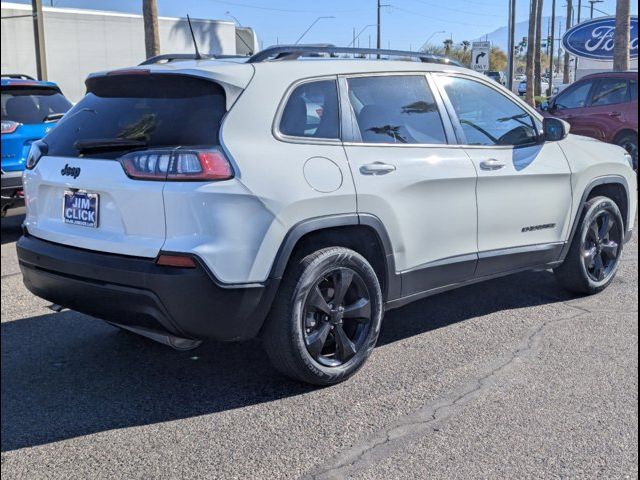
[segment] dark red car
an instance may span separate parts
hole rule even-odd
[[[634,166],[637,171],[638,159],[638,72],[605,72],[586,76],[571,85],[542,107],[544,115],[560,118],[570,123],[571,133],[590,137],[622,146],[633,156]]]

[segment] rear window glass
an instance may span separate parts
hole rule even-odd
[[[131,141],[143,144],[143,148],[157,148],[183,146],[210,146],[219,144],[219,128],[226,110],[224,89],[214,82],[186,76],[157,75],[126,75],[95,77],[87,81],[87,94],[44,139],[48,147],[48,154],[55,156],[79,156],[79,144]],[[96,156],[111,158],[121,155],[126,148],[109,152],[83,153],[83,156]]]
[[[42,124],[49,115],[67,112],[71,108],[71,104],[58,90],[50,88],[26,87],[3,87],[1,94],[1,115],[3,122],[8,120],[24,124]]]
[[[329,139],[336,139],[340,138],[337,86],[335,80],[324,80],[305,83],[295,88],[290,96],[284,109],[279,129],[282,134],[290,136]]]

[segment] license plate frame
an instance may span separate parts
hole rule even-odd
[[[62,209],[62,216],[63,222],[67,224],[91,228],[99,228],[99,194],[90,192],[83,190],[65,190],[63,194]],[[80,206],[75,201],[76,199],[81,199]]]

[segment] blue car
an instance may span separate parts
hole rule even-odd
[[[42,138],[71,107],[71,103],[65,98],[55,83],[36,80],[26,75],[18,74],[2,74],[1,83],[1,170],[1,192],[2,198],[1,209],[3,217],[9,208],[23,206],[24,202],[22,190],[22,174],[30,147],[32,142]]]

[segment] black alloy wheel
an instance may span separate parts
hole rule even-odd
[[[312,287],[307,296],[303,314],[301,318],[305,345],[312,358],[323,366],[336,367],[349,361],[365,344],[371,328],[372,320],[371,299],[365,283],[358,273],[348,268],[342,267],[328,272]]]
[[[611,275],[615,268],[618,261],[620,250],[620,246],[623,240],[621,231],[613,215],[607,210],[602,210],[593,218],[586,235],[582,248],[582,254],[584,265],[589,276],[594,282],[600,282],[604,281]]]

